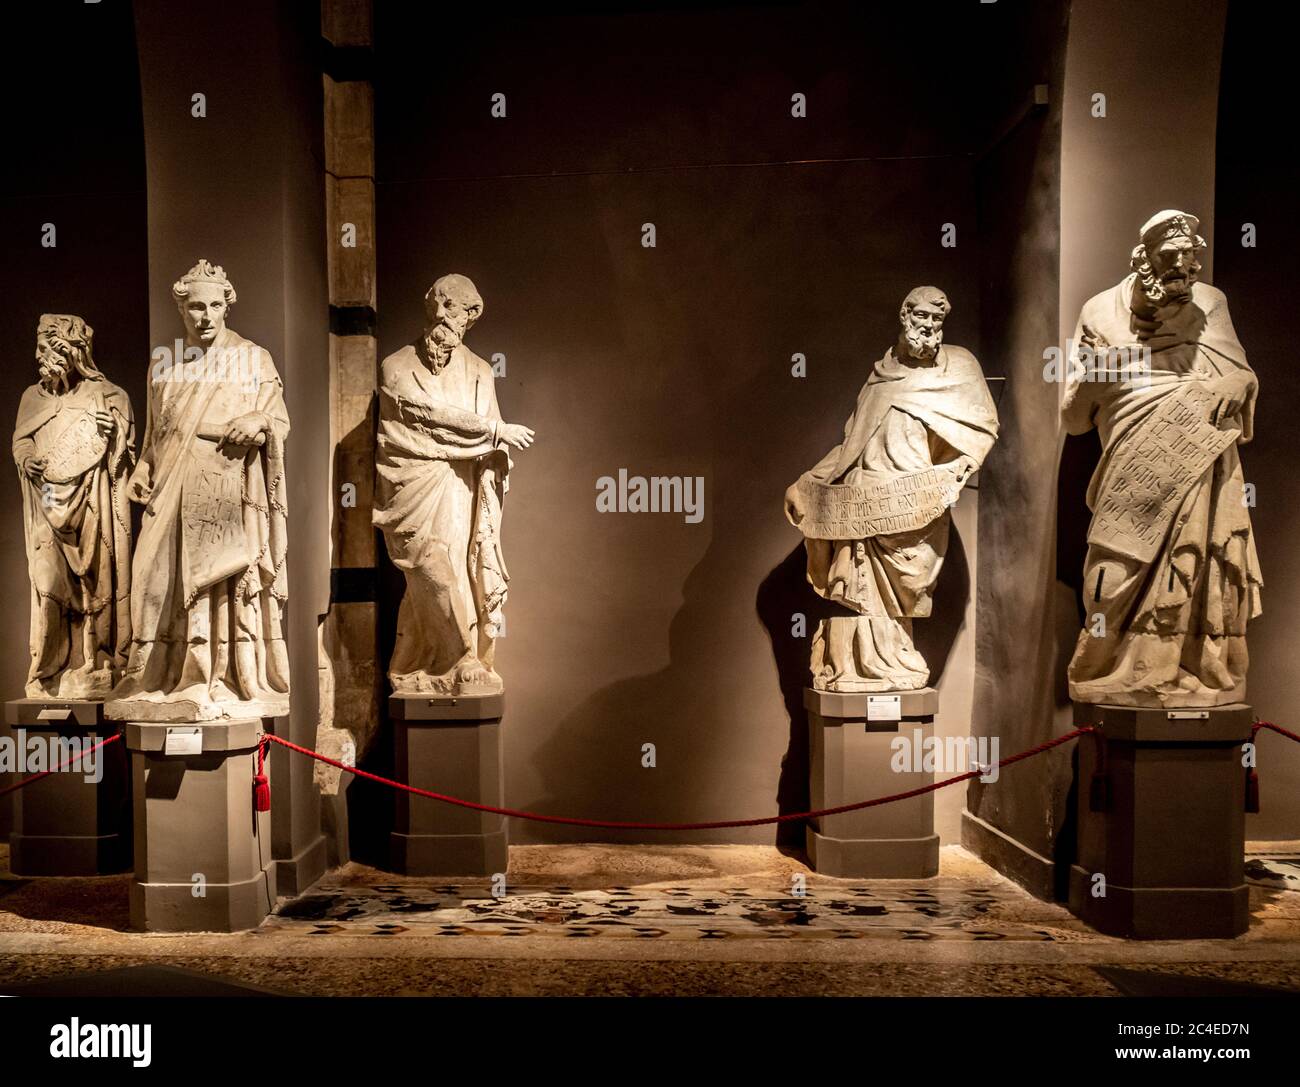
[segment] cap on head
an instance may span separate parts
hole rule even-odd
[[[1203,247],[1206,242],[1197,235],[1200,221],[1195,215],[1174,209],[1167,209],[1152,216],[1140,229],[1141,242],[1145,246],[1152,246],[1174,237],[1186,237],[1191,239],[1199,246]]]

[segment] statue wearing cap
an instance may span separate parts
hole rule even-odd
[[[1261,578],[1237,448],[1252,438],[1257,382],[1233,327],[1223,291],[1198,280],[1198,254],[1207,246],[1195,215],[1167,209],[1144,223],[1128,277],[1085,303],[1079,319],[1062,408],[1064,425],[1074,435],[1098,428],[1103,451],[1086,496],[1092,514],[1084,572],[1085,623],[1069,667],[1070,695],[1077,702],[1146,706],[1216,706],[1244,700],[1247,665],[1246,626],[1260,611]],[[1112,368],[1087,364],[1087,360],[1118,353],[1141,364]]]
[[[952,307],[942,290],[920,286],[907,295],[899,312],[901,330],[895,345],[876,361],[845,427],[843,441],[785,492],[785,515],[805,536],[808,580],[818,594],[847,610],[819,622],[810,655],[814,689],[835,692],[904,691],[925,688],[930,668],[912,641],[912,618],[928,616],[948,539],[952,506],[969,476],[980,466],[998,436],[998,418],[977,359],[967,349],[943,343],[943,324]]]
[[[289,712],[289,668],[282,627],[287,591],[287,512],[283,446],[290,429],[281,380],[268,352],[226,327],[226,316],[237,295],[223,269],[202,259],[171,287],[185,330],[185,341],[155,351],[150,371],[147,426],[139,461],[128,485],[130,498],[145,508],[134,558],[131,599],[132,645],[126,670],[104,711],[111,719],[139,721],[178,721],[281,716]]]

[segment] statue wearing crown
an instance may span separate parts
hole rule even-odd
[[[1207,246],[1194,215],[1170,209],[1154,215],[1141,229],[1126,278],[1083,305],[1061,412],[1069,433],[1098,429],[1103,451],[1086,496],[1092,513],[1084,572],[1085,623],[1069,667],[1070,695],[1076,702],[1158,707],[1215,706],[1245,701],[1246,625],[1260,613],[1261,579],[1238,448],[1251,440],[1258,383],[1235,332],[1223,291],[1198,280],[1200,252]],[[1142,365],[1087,366],[1084,356],[1141,358]]]
[[[142,451],[128,485],[128,496],[145,508],[134,558],[131,600],[132,644],[125,673],[105,710],[110,719],[180,721],[277,716],[288,714],[289,672],[283,629],[287,590],[287,515],[283,449],[290,428],[281,379],[268,352],[225,325],[237,293],[222,268],[202,259],[171,287],[185,330],[184,341],[155,352],[149,376],[148,417]]]

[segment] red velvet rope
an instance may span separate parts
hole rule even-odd
[[[607,821],[548,815],[482,804],[422,789],[353,767],[266,732],[259,741],[258,760],[260,774],[267,743],[273,742],[354,775],[416,795],[474,810],[540,822],[596,828],[654,830],[693,830],[722,829],[783,823],[827,816],[873,807],[914,797],[981,776],[984,771],[977,769],[912,790],[837,807],[754,819],[689,823]],[[1095,733],[1096,728],[1085,726],[998,761],[997,767],[1009,766],[1054,748],[1080,736]],[[122,739],[120,731],[97,742],[88,751],[71,756],[56,767],[34,775],[0,790],[0,797],[13,792],[64,768],[86,755]],[[1256,721],[1252,727],[1252,736],[1264,728],[1300,743],[1300,735],[1272,722]]]
[[[1271,722],[1263,721],[1256,721],[1252,727],[1252,736],[1261,729],[1267,729],[1284,736],[1296,742],[1300,742],[1300,735],[1285,728],[1277,725]]]
[[[482,804],[422,789],[352,767],[277,736],[268,733],[263,735],[262,743],[273,742],[354,775],[419,796],[474,810],[539,822],[597,828],[643,830],[700,830],[733,828],[783,823],[827,816],[868,808],[925,794],[956,783],[978,777],[986,771],[978,769],[918,788],[887,796],[825,809],[752,819],[691,823],[642,822],[607,821],[548,815]],[[1096,731],[1091,727],[1083,727],[1001,760],[996,764],[1000,767],[1008,766],[1056,747],[1078,737]]]

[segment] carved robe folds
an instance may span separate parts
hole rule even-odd
[[[200,361],[156,366],[151,374],[148,426],[139,464],[131,481],[135,499],[147,498],[134,563],[132,605],[133,643],[127,671],[107,711],[114,719],[173,720],[276,716],[288,713],[289,671],[282,626],[287,590],[286,552],[287,524],[283,447],[290,428],[281,381],[268,353],[226,328]],[[254,411],[263,414],[269,423],[261,445],[237,446],[220,440],[229,421]]]
[[[493,670],[494,642],[506,596],[507,573],[500,547],[501,506],[511,461],[495,440],[495,426],[501,422],[491,367],[462,344],[455,348],[445,366],[434,371],[418,346],[407,347],[382,361],[375,525],[382,529],[390,558],[406,575],[406,590],[399,609],[397,637],[388,675],[396,693],[467,691],[455,675],[457,664],[472,655],[490,672],[484,690],[499,690],[501,682]]]
[[[952,464],[963,455],[980,464],[998,435],[996,413],[977,360],[961,347],[943,345],[932,363],[900,363],[892,350],[876,363],[845,429],[844,440],[787,492],[787,501],[806,537],[808,579],[818,594],[858,613],[821,621],[812,648],[813,687],[830,691],[886,691],[924,688],[930,668],[911,640],[911,618],[930,615],[932,595],[946,551],[951,506],[960,489]]]
[[[60,394],[35,383],[25,391],[20,406],[12,445],[22,490],[24,529],[31,584],[31,657],[26,686],[28,698],[102,699],[109,693],[126,661],[131,634],[129,607],[131,529],[125,483],[131,469],[134,438],[132,411],[125,392],[106,380],[86,378]],[[30,478],[22,469],[33,457],[43,459],[46,466],[41,480]],[[103,436],[96,425],[96,412],[110,412],[114,423],[111,434]]]
[[[1081,702],[1155,706],[1213,706],[1244,700],[1247,661],[1246,623],[1261,612],[1261,580],[1237,446],[1253,437],[1254,393],[1238,415],[1228,419],[1211,419],[1215,400],[1207,382],[1249,367],[1232,325],[1223,292],[1198,281],[1188,304],[1198,330],[1192,340],[1151,354],[1150,373],[1129,374],[1122,380],[1091,380],[1085,367],[1073,367],[1062,411],[1071,434],[1098,427],[1104,451],[1087,493],[1093,516],[1084,573],[1085,624],[1068,671],[1071,698]],[[1136,342],[1132,315],[1133,275],[1092,299],[1083,308],[1074,342],[1083,340],[1085,324],[1116,346]]]

